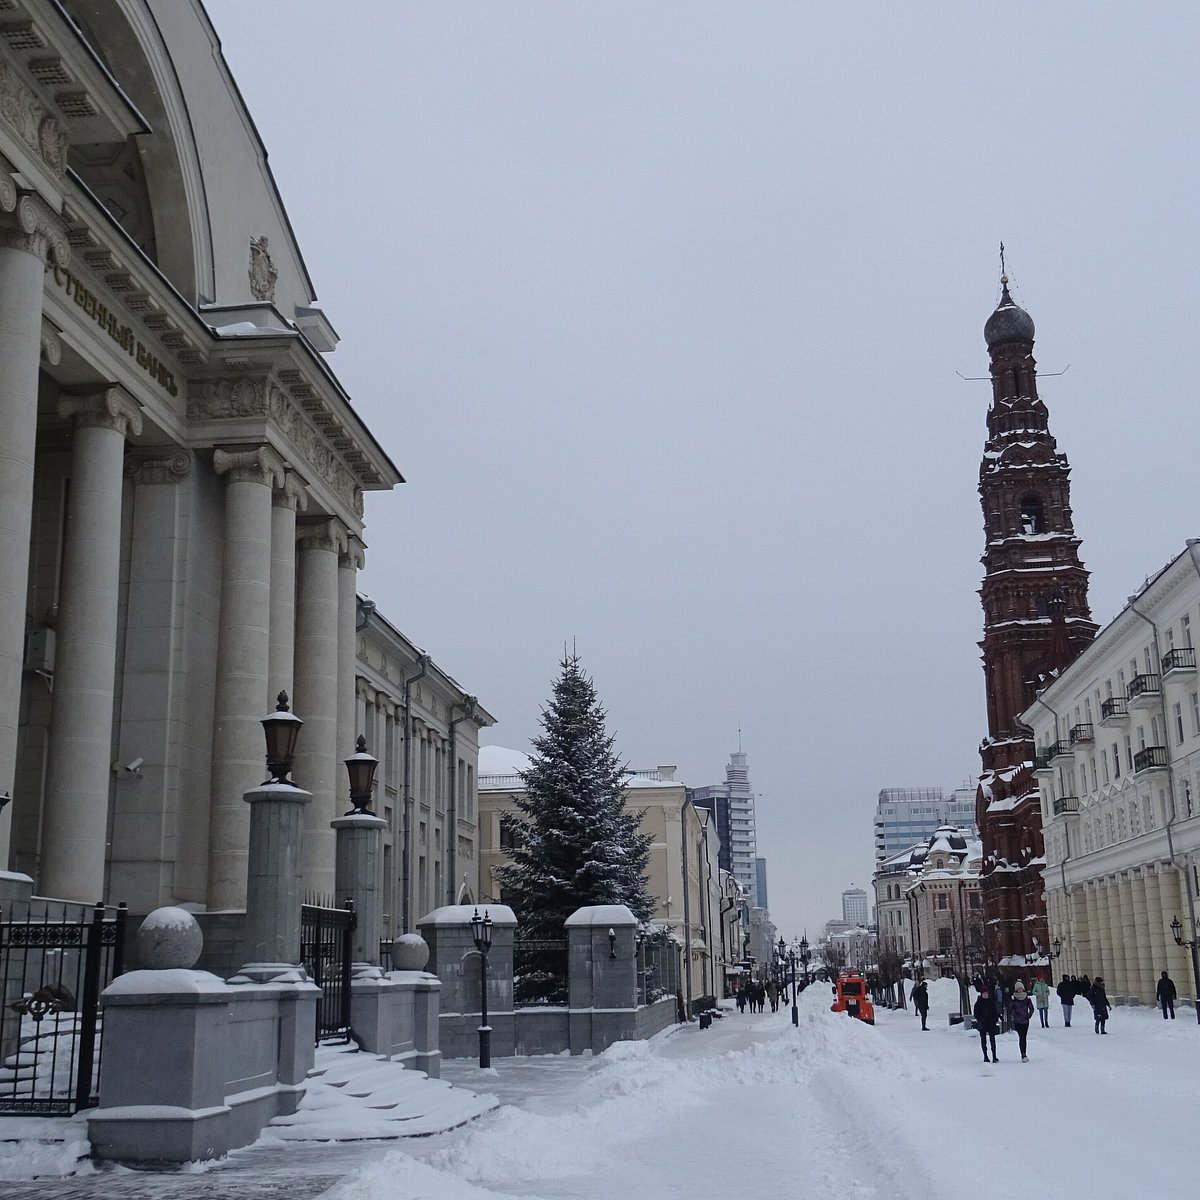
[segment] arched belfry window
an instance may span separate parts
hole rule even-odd
[[[1021,499],[1019,509],[1020,530],[1024,534],[1037,534],[1045,531],[1044,513],[1042,501],[1038,496],[1028,495]]]

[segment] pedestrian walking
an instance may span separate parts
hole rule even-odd
[[[1168,972],[1163,970],[1157,985],[1156,992],[1156,997],[1160,1005],[1164,1019],[1175,1017],[1174,1004],[1177,993],[1175,985],[1169,977]]]
[[[1103,977],[1098,976],[1092,982],[1088,997],[1093,1009],[1096,1034],[1106,1034],[1106,1022],[1111,1006],[1107,998]]]
[[[1017,980],[1014,986],[1012,997],[1009,1006],[1010,1020],[1018,1036],[1019,1049],[1022,1062],[1028,1062],[1027,1041],[1029,1028],[1034,1012],[1034,1004],[1027,994],[1023,981]]]
[[[989,1062],[988,1048],[990,1040],[991,1057],[990,1061],[994,1063],[998,1061],[996,1053],[997,1014],[995,1001],[986,982],[982,982],[979,996],[973,1007],[973,1015],[976,1028],[979,1034],[984,1061]]]
[[[1060,1001],[1063,1015],[1065,1028],[1070,1028],[1074,1001],[1076,993],[1074,980],[1065,975],[1056,989],[1056,993]]]
[[[929,1003],[927,983],[923,979],[915,984],[911,992],[911,998],[914,1009],[921,1020],[921,1031],[928,1031],[927,1022]]]
[[[1033,985],[1032,991],[1041,1027],[1049,1028],[1048,1013],[1050,1001],[1050,986],[1043,978],[1039,977]]]
[[[997,1016],[998,1031],[1005,1034],[1008,1030],[1008,1007],[1007,1003],[1008,997],[1002,980],[997,980],[993,988],[993,998]]]
[[[747,1003],[747,990],[743,985],[736,990],[736,1002],[739,1013],[744,1014]]]

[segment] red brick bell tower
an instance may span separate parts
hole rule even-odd
[[[1038,394],[1033,321],[1012,299],[1003,272],[1001,301],[984,326],[993,389],[979,487],[985,528],[984,577],[980,593],[984,615],[984,636],[980,644],[986,684],[988,735],[981,745],[982,769],[975,810],[983,844],[983,887],[987,949],[992,960],[1018,967],[1034,951],[1033,938],[1048,946],[1041,868],[1044,864],[1039,795],[1033,768],[1034,747],[1031,734],[1018,720],[1047,678],[1069,664],[1096,635],[1088,603],[1088,574],[1079,557],[1080,539],[1075,535],[1070,504],[1069,465],[1048,429],[1048,412]]]

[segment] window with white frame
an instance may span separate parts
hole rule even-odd
[[[1176,744],[1182,744],[1185,736],[1182,709],[1182,703],[1176,702],[1173,706],[1173,713],[1175,725],[1176,739]]]

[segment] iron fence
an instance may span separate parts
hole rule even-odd
[[[316,1023],[316,1040],[350,1040],[354,1037],[351,1024],[351,942],[356,923],[353,901],[347,900],[343,909],[306,904],[301,907],[301,941],[300,960],[311,979],[321,990]]]
[[[0,1114],[36,1116],[70,1115],[98,1104],[102,1040],[100,993],[124,968],[126,905],[110,910],[99,904],[75,917],[26,916],[22,919],[0,919]]]
[[[565,1006],[568,1002],[568,942],[564,939],[517,938],[514,942],[514,1007]]]
[[[679,990],[680,980],[678,943],[666,933],[655,932],[640,938],[638,943],[637,974],[638,1002],[642,1005],[650,1004],[667,996],[676,995]]]

